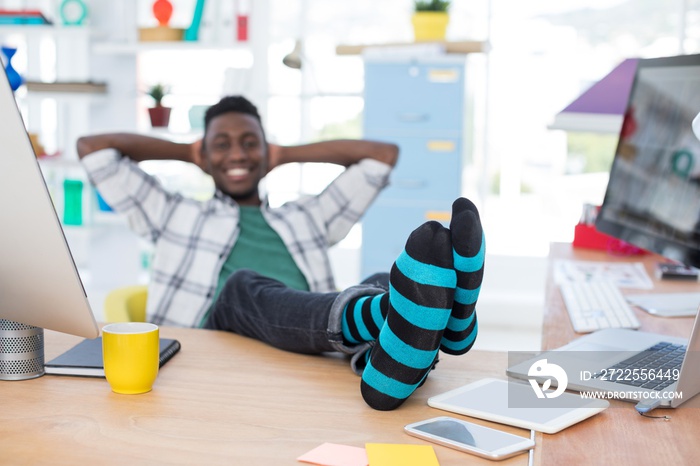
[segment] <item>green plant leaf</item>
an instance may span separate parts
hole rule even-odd
[[[450,6],[451,2],[450,0],[414,0],[415,11],[430,11],[447,12]]]
[[[169,92],[169,87],[163,84],[159,83],[152,86],[147,92],[148,95],[154,99],[156,105],[160,105],[163,99]]]

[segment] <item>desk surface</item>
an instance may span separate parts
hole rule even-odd
[[[653,465],[666,464],[681,465],[695,463],[700,455],[700,445],[697,441],[697,434],[700,430],[700,397],[696,397],[676,409],[657,409],[651,415],[670,415],[672,420],[648,419],[641,416],[634,410],[634,403],[611,401],[611,406],[603,413],[554,435],[537,434],[536,462],[545,465],[574,464],[581,465],[611,464],[622,465]],[[654,273],[654,263],[664,259],[653,255],[619,257],[596,251],[572,248],[570,244],[552,244],[550,252],[550,266],[546,292],[546,305],[543,330],[543,349],[550,349],[558,347],[580,336],[573,331],[560,294],[552,279],[552,269],[553,259],[567,259],[593,261],[608,261],[643,262],[648,273],[654,282],[654,289],[647,292],[677,292],[700,291],[700,284],[667,280],[656,280]],[[642,326],[639,330],[689,338],[693,317],[671,318],[656,317],[640,310],[635,310]],[[644,291],[622,289],[623,293],[643,293]]]
[[[326,442],[362,447],[367,443],[392,443],[429,444],[403,433],[403,425],[447,413],[428,407],[426,398],[487,376],[504,376],[506,353],[475,352],[461,357],[444,355],[426,383],[398,410],[387,412],[374,411],[365,404],[359,392],[360,379],[352,373],[346,360],[332,356],[309,356],[283,352],[253,340],[227,333],[193,329],[161,328],[161,336],[180,340],[183,349],[161,369],[152,393],[140,395],[120,395],[112,393],[104,379],[48,375],[28,381],[0,382],[0,465],[10,458],[13,464],[115,464],[132,466],[142,464],[225,465],[301,465],[297,457]],[[435,445],[435,451],[441,466],[463,464],[494,464],[490,461]],[[46,330],[46,359],[51,359],[82,339]],[[529,437],[529,431],[474,420],[479,423]],[[525,465],[528,461],[527,453],[498,464]]]
[[[233,334],[203,330],[162,328],[160,336],[179,339],[183,346],[179,354],[163,367],[152,393],[132,396],[112,394],[105,380],[51,375],[22,382],[0,382],[0,465],[11,459],[11,464],[129,464],[196,464],[299,465],[295,458],[326,442],[362,447],[367,443],[399,443],[428,444],[403,433],[404,424],[448,413],[427,407],[427,398],[485,377],[504,377],[508,354],[475,351],[460,357],[444,355],[424,385],[400,409],[386,413],[370,409],[359,396],[359,381],[343,358],[331,356],[308,356],[284,352]],[[700,454],[697,434],[700,430],[700,396],[675,409],[662,411],[673,418],[669,421],[641,418],[631,403],[613,401],[607,411],[554,435],[537,434],[534,463],[545,465],[628,465],[691,464]],[[549,279],[547,287],[543,347],[554,348],[579,336],[572,331],[560,294]],[[688,337],[692,318],[660,318],[637,312],[644,330]],[[644,261],[651,275],[656,256],[617,258],[601,253],[573,249],[568,245],[553,245],[550,257],[584,260],[613,260]],[[528,454],[497,463],[434,445],[441,466],[471,464],[528,465]],[[79,342],[80,338],[46,331],[46,355],[47,361]],[[686,291],[699,288],[698,284],[657,282],[655,291]],[[529,431],[453,415],[528,437]]]

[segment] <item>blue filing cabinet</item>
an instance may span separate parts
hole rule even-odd
[[[366,277],[375,272],[388,272],[392,264],[403,248],[410,232],[427,220],[437,220],[447,226],[451,215],[451,203],[462,194],[462,175],[465,129],[465,56],[447,55],[432,58],[418,59],[389,59],[365,58],[365,101],[363,126],[364,138],[397,143],[400,148],[399,161],[392,174],[390,184],[381,194],[362,219],[361,276]]]

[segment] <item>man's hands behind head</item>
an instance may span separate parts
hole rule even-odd
[[[199,139],[190,145],[190,161],[201,169],[205,172],[208,173],[205,162],[205,159],[203,151],[203,139]]]
[[[267,174],[274,168],[284,163],[282,159],[282,147],[276,144],[268,143],[268,161]]]

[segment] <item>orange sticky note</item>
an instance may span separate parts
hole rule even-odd
[[[330,443],[325,443],[297,458],[298,461],[324,466],[368,466],[367,454],[364,448],[349,446]]]
[[[369,462],[369,466],[440,466],[436,455],[432,446],[428,445],[400,444],[383,444],[369,443],[365,445]]]

